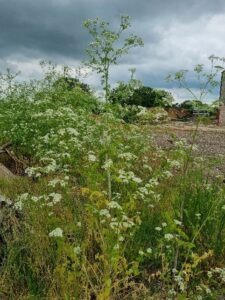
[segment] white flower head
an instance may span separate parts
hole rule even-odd
[[[197,213],[194,215],[198,218],[196,219],[200,219],[201,218],[201,214],[199,213]]]
[[[49,233],[49,236],[52,237],[63,237],[63,230],[62,229],[58,227],[58,228],[55,229]]]
[[[106,160],[102,167],[103,169],[108,170],[110,169],[113,164],[113,161],[111,159],[107,159],[109,160]]]
[[[121,236],[120,235],[118,240],[121,242],[123,242],[124,241],[124,237]]]
[[[173,239],[174,237],[172,234],[168,233],[164,235],[165,239],[168,240],[168,241]]]
[[[164,170],[164,176],[167,178],[169,178],[173,176],[173,175],[170,171],[166,170],[165,172]]]
[[[50,186],[54,187],[58,184],[62,186],[63,187],[65,187],[67,184],[68,183],[63,180],[56,178],[52,180],[50,182],[49,180],[48,186]]]
[[[22,210],[23,206],[23,202],[21,200],[17,201],[14,205],[15,209]]]
[[[73,250],[76,255],[80,255],[81,254],[81,250],[80,246],[76,246],[76,248],[75,246]]]
[[[182,222],[176,219],[174,219],[174,223],[177,225],[182,225]]]
[[[152,252],[152,249],[151,248],[147,248],[146,252],[149,254],[153,253]]]
[[[102,209],[99,211],[99,215],[102,216],[106,216],[104,217],[110,218],[111,217],[108,209]]]
[[[156,232],[157,231],[161,231],[163,229],[160,227],[155,227]]]
[[[95,155],[91,153],[89,154],[88,155],[88,160],[91,162],[95,162],[97,159]]]
[[[48,196],[52,197],[52,201],[54,205],[55,204],[61,201],[62,197],[61,194],[57,193],[52,193]]]
[[[67,128],[67,132],[72,135],[77,136],[79,135],[79,132],[74,128]]]
[[[115,201],[111,201],[110,203],[109,201],[108,207],[112,209],[114,208],[115,209],[122,210],[122,207],[118,204],[119,203]]]

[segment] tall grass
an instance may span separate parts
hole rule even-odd
[[[99,104],[95,97],[78,87],[71,90],[63,85],[55,86],[56,72],[35,84],[17,85],[1,98],[0,105],[1,142],[12,142],[11,150],[21,160],[25,160],[27,165],[24,177],[15,178],[10,181],[0,180],[0,193],[14,202],[10,205],[4,204],[0,211],[1,222],[0,237],[1,248],[0,257],[0,298],[5,299],[207,299],[214,299],[224,294],[225,250],[225,199],[223,183],[215,177],[209,161],[198,156],[194,150],[194,140],[190,145],[184,141],[175,141],[173,150],[163,150],[154,145],[148,126],[136,123],[127,124],[119,117],[117,109],[110,105]],[[108,198],[108,189],[109,179],[112,193]]]

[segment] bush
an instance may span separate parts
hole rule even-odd
[[[119,103],[122,105],[133,105],[147,107],[153,107],[157,106],[164,107],[170,107],[172,104],[173,99],[172,95],[168,92],[163,90],[157,90],[150,87],[145,86],[141,86],[133,89],[129,84],[120,83],[118,87],[112,90],[112,91],[110,95],[110,101],[113,103]]]
[[[70,91],[78,87],[82,89],[85,92],[91,94],[91,87],[86,84],[80,81],[79,79],[66,76],[62,77],[60,77],[53,83],[53,87],[57,88],[61,88],[63,91],[68,90]]]
[[[148,109],[144,109],[144,108],[137,114],[139,122],[141,123],[148,124],[163,124],[161,123],[166,122],[169,120],[167,111],[164,109],[160,107],[156,107],[154,108]]]
[[[189,112],[193,113],[195,111],[204,112],[209,114],[210,115],[215,115],[216,113],[216,106],[207,104],[202,102],[198,100],[187,100],[179,104],[179,108],[185,109]]]

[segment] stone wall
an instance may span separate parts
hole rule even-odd
[[[220,108],[219,112],[218,125],[221,126],[225,126],[225,105],[221,105]]]
[[[220,94],[220,103],[222,103],[221,107],[220,105],[218,120],[218,125],[221,126],[225,126],[225,71],[222,71],[221,76]]]

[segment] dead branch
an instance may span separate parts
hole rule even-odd
[[[7,153],[11,159],[15,162],[16,167],[16,171],[18,174],[21,169],[21,166],[23,170],[27,168],[27,166],[26,162],[18,158],[13,152],[6,148],[5,151],[5,153]]]
[[[11,146],[13,144],[10,142],[8,142],[6,143],[1,146],[0,147],[0,153],[5,153],[7,148]]]
[[[14,153],[14,152],[9,149],[12,145],[12,143],[10,142],[8,142],[0,146],[0,154],[2,153],[6,153],[10,158],[10,159],[14,161],[16,169],[16,173],[19,174],[22,168],[24,171],[27,167],[27,163],[23,160],[18,158]]]

